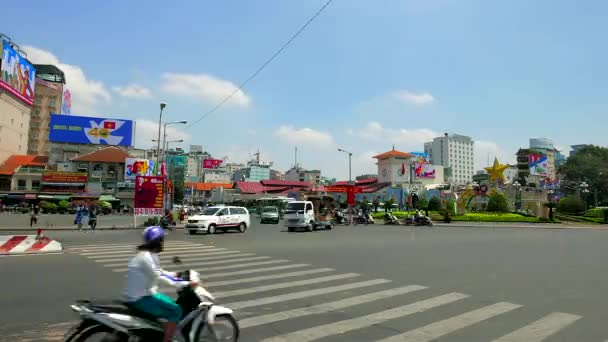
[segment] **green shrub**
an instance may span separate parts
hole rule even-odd
[[[490,196],[489,201],[487,207],[487,211],[492,212],[500,212],[505,213],[510,211],[507,199],[505,195],[501,193],[495,193],[491,195]]]
[[[429,202],[428,205],[428,210],[433,211],[438,211],[442,209],[442,204],[440,198],[436,197],[438,196],[433,196]]]
[[[529,217],[518,214],[512,213],[467,213],[460,216],[456,216],[452,217],[452,221],[477,222],[517,222],[534,223],[538,223],[539,219],[535,217]]]
[[[56,213],[58,208],[57,204],[53,203],[48,203],[45,207],[46,212],[51,214]]]
[[[26,214],[29,213],[30,209],[26,207],[24,207],[20,209],[20,211],[22,214]]]
[[[561,199],[558,204],[557,208],[560,213],[575,214],[582,214],[585,210],[585,206],[583,202],[579,196],[568,196]]]
[[[429,204],[428,199],[427,201],[426,197],[422,196],[423,197],[420,197],[417,203],[417,208],[422,210],[426,209]]]
[[[586,217],[603,218],[604,216],[604,210],[606,209],[598,208],[594,208],[586,211],[584,215]]]

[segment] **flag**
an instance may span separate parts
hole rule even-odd
[[[116,123],[112,121],[105,121],[104,124],[104,128],[111,130],[115,129],[116,127]]]
[[[220,167],[223,162],[223,160],[215,159],[204,159],[203,162],[203,168],[206,169],[216,169]]]

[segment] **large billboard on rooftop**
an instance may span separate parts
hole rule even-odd
[[[128,120],[79,116],[51,114],[50,122],[49,141],[56,142],[90,144],[112,145],[117,146],[132,146],[134,127],[133,121]]]
[[[0,78],[0,88],[4,89],[28,105],[32,107],[34,99],[34,94],[36,69],[26,58],[21,55],[12,47],[8,41],[2,41],[2,62],[0,68],[1,77]]]

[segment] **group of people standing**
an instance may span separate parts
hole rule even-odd
[[[76,215],[74,223],[78,226],[78,230],[83,230],[83,227],[90,227],[93,232],[96,228],[97,222],[97,209],[93,206],[88,207],[83,205],[79,205],[76,209]]]

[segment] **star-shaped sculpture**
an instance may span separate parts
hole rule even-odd
[[[488,173],[490,177],[489,178],[490,182],[495,182],[504,183],[505,178],[503,174],[505,170],[510,166],[506,165],[500,164],[497,158],[495,158],[493,166],[484,168]]]

